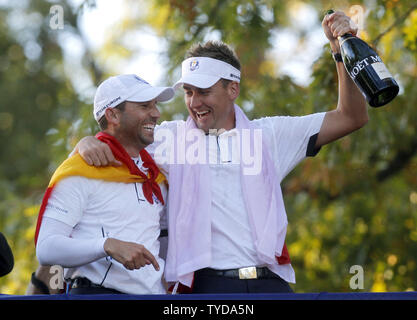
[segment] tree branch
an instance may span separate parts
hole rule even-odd
[[[381,38],[384,36],[394,28],[398,26],[399,24],[403,23],[406,18],[410,15],[413,10],[417,9],[417,3],[416,3],[408,9],[405,13],[395,20],[393,24],[390,26],[384,31],[377,36],[372,42],[372,46],[375,47],[376,47]]]
[[[385,169],[379,171],[376,176],[378,181],[380,182],[384,181],[404,168],[409,162],[413,156],[417,154],[417,139],[414,139],[410,145],[407,149],[399,150],[396,155]]]

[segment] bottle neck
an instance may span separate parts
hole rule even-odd
[[[356,36],[354,36],[354,35],[350,33],[347,33],[342,36],[338,36],[338,39],[339,41],[342,40],[352,37],[356,38]]]
[[[342,36],[339,36],[338,39],[339,45],[341,48],[343,44],[346,40],[351,39],[358,39],[357,37],[350,33],[347,33]]]

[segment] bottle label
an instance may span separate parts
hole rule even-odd
[[[378,62],[371,64],[371,65],[377,74],[380,78],[381,79],[391,78],[392,76],[384,64],[385,63],[379,62]]]
[[[353,80],[354,80],[361,70],[370,65],[373,69],[381,79],[389,78],[392,77],[388,70],[385,66],[380,57],[376,55],[372,55],[372,56],[367,57],[355,63],[354,67],[351,69],[349,73]]]

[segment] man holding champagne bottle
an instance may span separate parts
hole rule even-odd
[[[322,146],[340,138],[364,126],[369,119],[364,97],[350,77],[340,59],[335,62],[339,80],[339,97],[336,110],[299,117],[284,117],[280,116],[249,120],[235,102],[239,94],[240,72],[240,62],[232,50],[224,43],[211,41],[191,47],[182,65],[182,77],[173,87],[183,87],[185,102],[189,115],[187,121],[166,121],[154,129],[156,138],[159,130],[170,130],[176,138],[194,130],[200,130],[209,147],[207,154],[216,154],[220,162],[203,164],[181,163],[175,163],[158,162],[156,151],[159,146],[157,138],[148,151],[155,156],[155,160],[167,176],[169,183],[169,240],[165,279],[192,288],[193,293],[246,293],[293,292],[287,283],[295,283],[295,275],[290,262],[290,256],[285,243],[287,220],[280,185],[285,176],[301,161],[308,156],[314,156]],[[229,137],[233,144],[238,144],[243,130],[262,131],[262,170],[254,175],[244,175],[243,164],[235,159],[221,142],[222,137]],[[348,33],[356,35],[357,29],[343,12],[336,12],[325,17],[321,23],[334,55],[340,54],[338,37]],[[89,165],[104,166],[118,163],[107,146],[93,137],[85,137],[77,144],[76,149]],[[174,143],[169,152],[178,146]]]

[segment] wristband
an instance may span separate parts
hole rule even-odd
[[[343,61],[342,57],[340,53],[336,53],[332,52],[332,56],[335,62],[343,62]]]
[[[33,272],[31,276],[31,282],[35,287],[36,288],[41,291],[42,294],[46,294],[49,295],[50,293],[48,286],[41,280],[36,277],[35,272]]]

